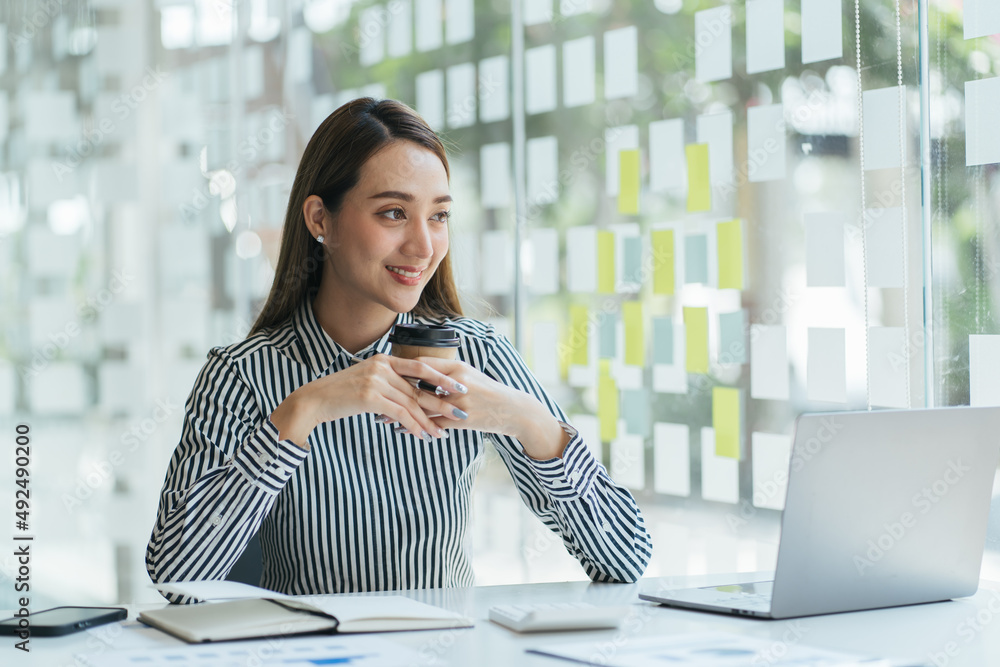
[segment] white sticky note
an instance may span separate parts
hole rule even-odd
[[[1000,335],[969,335],[970,402],[970,406],[1000,406],[1000,343]]]
[[[526,50],[524,56],[526,81],[525,100],[525,111],[529,114],[543,113],[554,110],[557,104],[556,97],[556,46],[549,44]]]
[[[713,186],[729,184],[733,182],[734,164],[733,135],[733,116],[731,112],[727,111],[722,113],[698,116],[696,129],[697,135],[697,143],[707,143],[709,152],[709,167],[710,181]]]
[[[846,361],[845,328],[808,328],[807,381],[807,395],[809,400],[842,403],[847,403],[846,388]]]
[[[900,288],[904,286],[904,263],[902,235],[902,209],[898,207],[869,209],[865,213],[866,252],[868,285],[872,287],[895,287]]]
[[[32,276],[37,277],[64,277],[72,275],[76,270],[81,251],[81,240],[79,234],[67,235],[56,235],[47,228],[39,226],[29,226],[23,232],[26,237],[27,263]]]
[[[965,106],[966,160],[967,166],[1000,163],[1000,134],[996,127],[997,111],[1000,107],[1000,76],[986,79],[965,82]],[[1000,1],[995,6],[1000,7]]]
[[[552,0],[523,0],[522,5],[522,17],[524,25],[529,26],[545,23],[550,23],[553,19],[553,4]]]
[[[415,0],[416,38],[416,51],[424,52],[440,48],[442,44],[442,0]]]
[[[481,204],[484,208],[501,208],[511,205],[511,161],[510,144],[505,142],[482,145],[480,162]]]
[[[389,16],[386,28],[387,38],[387,55],[393,58],[407,56],[412,51],[413,37],[413,11],[412,0],[393,0],[389,5]]]
[[[78,315],[73,302],[65,296],[37,296],[32,299],[28,308],[29,340],[34,352],[42,351],[43,361],[54,358],[61,349],[71,354],[80,349],[84,323]],[[32,355],[32,370],[38,370],[34,364],[36,355]]]
[[[746,0],[746,44],[747,52],[746,59],[747,73],[751,74],[785,68],[784,16],[784,0]]]
[[[261,96],[264,92],[264,53],[262,47],[254,45],[246,47],[243,53],[244,63],[244,95],[246,100],[252,100]]]
[[[788,354],[786,340],[786,327],[778,325],[765,325],[753,324],[751,328],[750,338],[751,362],[751,397],[761,399],[787,400],[789,396],[789,383]]]
[[[475,66],[471,63],[464,63],[448,67],[447,72],[447,125],[451,128],[469,127],[475,124],[477,95]]]
[[[686,160],[683,119],[669,119],[658,121],[654,121],[649,124],[649,138],[650,190],[657,192],[685,192],[687,185]]]
[[[635,96],[638,91],[638,58],[637,29],[634,25],[606,32],[604,36],[604,72],[605,98],[609,100]]]
[[[758,432],[751,432],[753,493],[752,502],[757,507],[778,510],[784,509],[792,444],[791,436]]]
[[[137,340],[142,340],[143,332],[143,319],[142,306],[137,303],[120,302],[116,300],[104,308],[99,315],[99,330],[102,342],[109,345],[125,345]]]
[[[482,257],[490,257],[490,270],[480,272],[482,277],[482,294],[487,295],[510,295],[513,291],[513,275],[514,253],[513,241],[509,230],[489,230],[482,232]]]
[[[783,179],[786,174],[786,131],[782,104],[752,106],[747,110],[748,156],[747,172],[749,181],[758,182]],[[758,0],[750,4],[757,4],[763,0]]]
[[[606,195],[613,197],[618,195],[620,186],[619,177],[619,153],[623,150],[639,148],[639,135],[638,126],[634,125],[611,127],[605,129],[606,184]]]
[[[653,366],[653,390],[661,393],[686,394],[688,390],[687,381],[687,373],[683,365],[674,364],[672,365],[658,364]]]
[[[964,0],[963,4],[964,24],[964,38],[968,39],[994,35],[1000,32],[1000,4],[993,0]]]
[[[527,198],[529,217],[533,214],[533,207],[556,202],[559,196],[558,159],[558,145],[556,136],[547,136],[528,139],[526,143],[526,158]]]
[[[841,58],[843,54],[843,27],[842,0],[802,0],[801,11],[801,21],[802,63],[807,64],[830,59]]]
[[[551,228],[535,228],[530,230],[528,240],[530,251],[530,292],[536,295],[559,293],[559,247],[558,230]]]
[[[557,322],[545,321],[535,321],[532,326],[532,342],[533,360],[531,368],[537,380],[542,384],[546,386],[558,384],[560,380],[559,375],[559,356],[558,352],[559,338],[559,328]]]
[[[474,0],[446,0],[445,8],[446,14],[446,43],[451,44],[457,44],[467,42],[474,38]]]
[[[659,493],[685,497],[690,496],[690,463],[689,428],[686,424],[654,423],[654,491]]]
[[[505,120],[510,115],[509,96],[509,69],[507,56],[501,55],[481,60],[479,64],[479,98],[480,118],[481,122],[485,123]]]
[[[563,103],[565,107],[570,108],[590,104],[595,101],[595,40],[591,35],[563,42]]]
[[[610,471],[612,479],[628,488],[635,490],[642,490],[645,486],[645,462],[643,437],[639,435],[628,435],[624,433],[624,429],[621,424],[618,430],[619,436],[616,440],[612,441],[610,447]]]
[[[110,413],[134,412],[142,397],[142,388],[139,375],[133,365],[127,362],[105,360],[98,366],[98,382],[99,404],[102,409]]]
[[[576,429],[598,463],[603,461],[599,421],[598,416],[592,415],[587,415],[575,414],[569,416],[569,423]]]
[[[701,471],[702,497],[706,500],[736,504],[739,500],[739,460],[731,457],[723,457],[715,455],[715,437],[714,428],[704,427],[701,430]]]
[[[596,263],[597,247],[596,227],[592,226],[569,227],[566,234],[567,254],[567,287],[570,292],[579,293],[592,293],[597,291]]]
[[[359,63],[364,66],[372,66],[382,61],[385,56],[385,32],[383,24],[386,11],[381,5],[375,5],[361,11],[358,24],[359,33]]]
[[[416,97],[416,110],[432,129],[439,130],[443,129],[445,120],[444,105],[444,75],[442,70],[431,70],[416,75],[415,81]]]
[[[728,79],[732,77],[732,13],[728,4],[695,13],[695,37],[694,41],[697,46],[695,50],[695,76],[698,81],[707,82]]]
[[[30,412],[39,415],[52,415],[56,414],[75,415],[82,414],[90,402],[88,382],[82,365],[72,362],[57,362],[53,361],[40,373],[30,378],[27,383]]]
[[[845,217],[842,212],[831,211],[804,213],[806,257],[806,279],[808,287],[843,287],[845,283]]]
[[[901,157],[900,140],[900,89],[895,86],[885,88],[863,91],[863,126],[865,146],[864,151],[864,170],[899,168],[901,158],[905,159],[905,142],[903,146],[904,153]],[[902,120],[905,134],[905,114]]]
[[[871,402],[873,406],[903,408],[907,408],[906,366],[907,362],[906,355],[907,348],[903,327],[870,327],[869,332],[869,362]]]

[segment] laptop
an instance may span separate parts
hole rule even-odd
[[[639,594],[642,599],[676,607],[774,619],[779,619],[934,602],[972,595],[977,591],[994,479],[1000,455],[1000,407],[957,407],[949,408],[803,414],[796,420],[774,580]]]

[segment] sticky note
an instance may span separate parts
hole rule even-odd
[[[586,445],[598,462],[602,462],[603,458],[602,445],[600,434],[599,419],[594,415],[571,414],[569,423],[577,430]]]
[[[1000,32],[1000,5],[993,0],[964,0],[963,4],[964,24],[964,38],[969,39],[994,35]]]
[[[846,386],[846,349],[845,328],[808,328],[807,378],[807,396],[809,400],[842,403],[847,403]]]
[[[440,48],[442,44],[442,11],[441,0],[416,0],[415,10],[416,24],[415,28],[416,40],[416,48],[418,52],[426,52]]]
[[[786,435],[757,432],[753,432],[751,436],[753,495],[752,499],[754,506],[769,509],[784,510],[791,456],[792,438]]]
[[[446,73],[447,85],[447,115],[446,120],[448,127],[453,128],[469,127],[476,122],[476,77],[475,66],[471,63],[462,63],[448,68]]]
[[[969,335],[970,400],[970,406],[1000,406],[1000,373],[996,373],[1000,365],[1000,335]]]
[[[903,327],[870,327],[869,332],[869,350],[870,396],[873,407],[908,408],[908,393],[906,383],[906,368],[907,360],[905,355],[907,348]]]
[[[556,48],[552,43],[534,48],[527,49],[524,54],[526,84],[525,89],[525,111],[529,114],[537,114],[551,111],[556,108]]]
[[[604,370],[608,361],[601,361],[602,367],[598,380],[598,416],[600,421],[601,435],[601,440],[605,442],[612,442],[618,437],[619,399],[617,387],[614,379]]]
[[[552,22],[553,18],[553,7],[552,0],[523,0],[522,5],[522,17],[524,26],[529,26]]]
[[[589,330],[588,311],[586,306],[570,305],[570,335],[567,344],[571,365],[587,366],[589,362]]]
[[[43,372],[32,377],[26,382],[29,406],[31,412],[38,415],[81,415],[88,406],[88,383],[83,367],[77,362],[51,361]]]
[[[598,324],[599,344],[599,358],[606,359],[613,359],[617,357],[617,341],[618,319],[613,313],[603,313]]]
[[[654,364],[674,364],[674,343],[673,320],[671,317],[658,317],[652,319],[653,333]]]
[[[902,209],[898,207],[868,210],[865,215],[865,231],[867,247],[866,258],[868,285],[872,287],[895,287],[900,288],[904,286],[904,263],[902,233]]]
[[[784,13],[784,0],[746,0],[746,61],[747,73],[751,74],[785,68]]]
[[[610,472],[613,479],[628,488],[635,490],[642,490],[645,486],[644,445],[642,436],[637,436],[624,434],[611,442],[610,451],[611,463]]]
[[[507,56],[499,55],[481,60],[479,64],[479,98],[480,122],[487,123],[506,120],[510,115],[509,92],[509,64]]]
[[[62,91],[25,90],[22,94],[23,116],[25,135],[29,142],[74,142],[80,140],[80,120],[76,111],[76,102],[74,92],[66,90]]]
[[[622,267],[620,281],[623,291],[640,291],[644,275],[642,261],[642,236],[623,235],[621,237],[621,253],[622,259],[621,263]]]
[[[739,502],[739,459],[719,456],[715,454],[715,436],[714,429],[704,426],[701,430],[701,473],[702,497],[706,500],[735,504]]]
[[[310,81],[313,73],[312,60],[312,33],[306,25],[290,30],[286,70],[294,83],[304,83]]]
[[[804,214],[806,258],[806,283],[808,287],[845,287],[845,214],[838,211],[809,213]]]
[[[747,157],[748,161],[747,168],[748,180],[752,182],[760,182],[783,179],[786,175],[786,134],[783,108],[782,104],[751,106],[747,111],[748,150]]]
[[[734,141],[733,136],[734,116],[729,110],[721,113],[698,115],[696,122],[697,143],[708,144],[709,150],[709,181],[712,186],[725,185],[733,183],[734,169]]]
[[[510,167],[511,163],[510,144],[503,142],[482,145],[480,152],[480,181],[481,205],[485,208],[503,208],[512,205],[512,191]]]
[[[467,42],[474,38],[474,0],[446,0],[445,8],[446,14],[446,43],[451,44],[457,44]],[[393,5],[389,4],[391,14]]]
[[[744,287],[743,244],[742,221],[738,219],[717,224],[718,282],[719,289],[736,289],[741,291]]]
[[[684,124],[682,119],[667,119],[649,123],[649,160],[650,164],[649,185],[651,192],[674,192],[681,193],[685,191],[687,179],[684,146]]]
[[[103,360],[98,367],[98,401],[102,410],[111,413],[129,413],[140,409],[141,393],[142,388],[139,381],[140,375],[130,362]]]
[[[900,142],[900,89],[896,86],[863,91],[862,95],[863,113],[863,128],[865,140],[864,161],[864,170],[870,170],[892,168],[900,168],[901,158],[905,159],[905,142],[902,147],[902,156]],[[905,114],[902,119],[904,133],[906,133]],[[905,85],[902,97],[905,101]]]
[[[712,411],[713,427],[715,434],[715,455],[740,459],[740,391],[734,388],[720,387],[713,387],[712,394],[713,407]]]
[[[729,5],[724,5],[695,13],[695,25],[694,42],[699,48],[695,49],[695,76],[698,81],[707,82],[729,79],[732,75],[732,14]]]
[[[608,294],[615,294],[615,233],[608,231],[597,231],[597,293]]]
[[[567,285],[570,292],[592,293],[597,291],[597,230],[592,226],[569,227],[566,234],[567,244]]]
[[[635,215],[639,213],[640,175],[640,156],[638,148],[619,151],[619,178],[618,211],[623,214],[630,215]]]
[[[637,29],[634,25],[608,31],[604,35],[604,74],[605,96],[607,100],[632,97],[638,93],[638,40]]]
[[[690,496],[690,443],[689,428],[686,424],[679,424],[656,422],[653,428],[654,460],[654,491],[659,493],[685,497]]]
[[[534,228],[529,231],[530,261],[530,292],[537,295],[558,293],[559,289],[559,251],[558,230],[550,228]]]
[[[733,312],[719,314],[720,327],[718,360],[720,364],[746,364],[746,332],[747,318],[745,309]]]
[[[415,81],[416,97],[416,109],[431,128],[438,130],[443,129],[445,120],[444,103],[444,75],[442,70],[431,70],[416,75]]]
[[[653,294],[673,295],[675,291],[675,269],[674,230],[653,230],[650,234],[650,241],[653,263]]]
[[[685,329],[686,349],[686,370],[690,373],[708,373],[708,313],[707,308],[691,307],[683,307],[683,314]]]
[[[360,47],[358,56],[360,64],[364,66],[371,66],[380,62],[384,59],[385,51],[385,31],[381,22],[384,12],[383,7],[375,6],[362,10],[359,17],[358,26],[360,33],[363,37],[359,42]]]
[[[786,327],[778,325],[751,325],[751,355],[750,359],[751,381],[751,397],[761,399],[787,400],[789,396],[789,381],[788,358],[786,339]]]
[[[388,21],[386,29],[387,35],[387,53],[389,57],[394,58],[406,56],[411,53],[413,40],[412,11],[412,0],[400,0],[395,6],[395,11],[388,12]]]
[[[618,197],[620,184],[619,161],[621,150],[639,149],[639,139],[638,126],[634,125],[622,126],[605,128],[606,162],[606,183],[607,195],[611,197]]]
[[[802,63],[807,64],[830,59],[841,58],[843,54],[843,27],[842,0],[802,0],[801,11],[801,25]]]
[[[593,103],[595,99],[595,42],[593,36],[588,36],[563,42],[563,103],[565,107],[571,108]]]
[[[533,357],[532,370],[538,381],[544,385],[550,383],[558,383],[560,379],[560,373],[558,347],[559,343],[559,328],[557,323],[553,321],[535,321],[532,325],[532,345]]]
[[[625,348],[625,364],[641,367],[645,365],[645,344],[643,322],[642,303],[638,301],[629,301],[622,304],[622,317],[624,326]]]
[[[684,257],[685,283],[708,283],[708,240],[705,234],[691,234],[685,236],[685,253]]]
[[[651,421],[650,417],[649,392],[644,389],[621,389],[621,419],[624,423],[628,434],[648,437],[650,430]]]
[[[965,82],[965,121],[966,143],[966,165],[971,166],[996,163],[1000,162],[1000,134],[996,130],[996,111],[1000,106],[1000,77]],[[1000,7],[1000,2],[994,6]]]
[[[489,271],[481,271],[482,281],[482,293],[489,295],[510,295],[513,287],[514,243],[510,231],[505,229],[483,231],[481,235],[482,243],[481,257],[489,257],[491,264],[496,263]]]
[[[709,178],[709,156],[707,144],[693,144],[685,146],[687,165],[688,181],[687,212],[707,211],[711,209],[711,188]]]
[[[535,207],[556,202],[559,196],[558,159],[558,145],[556,136],[545,136],[528,139],[526,143],[526,159],[528,210],[530,211]]]

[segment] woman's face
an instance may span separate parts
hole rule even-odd
[[[358,305],[376,303],[395,313],[408,312],[416,305],[423,289],[449,249],[448,219],[451,202],[447,174],[441,161],[432,151],[406,140],[388,144],[363,165],[358,183],[345,195],[340,211],[332,217],[331,237],[326,243],[332,258],[326,267],[333,272],[335,288],[349,301]]]

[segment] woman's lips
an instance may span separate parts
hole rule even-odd
[[[396,281],[407,286],[415,286],[419,284],[423,273],[423,269],[419,269],[415,267],[408,267],[386,266],[387,270]]]

